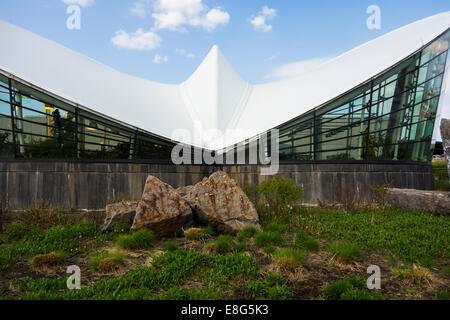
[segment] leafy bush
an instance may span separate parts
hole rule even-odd
[[[285,242],[285,240],[282,234],[278,232],[266,231],[256,235],[254,239],[255,244],[259,247],[265,247],[271,245],[282,246]]]
[[[131,250],[136,249],[145,249],[151,247],[154,240],[154,235],[152,231],[144,229],[140,229],[142,230],[137,231],[132,234],[128,235],[121,235],[116,238],[116,244],[123,249],[127,249]]]
[[[347,241],[339,241],[337,242],[333,242],[328,244],[328,249],[331,253],[336,255],[345,262],[350,262],[356,260],[360,260],[362,257],[362,253],[359,247],[358,246]]]
[[[291,179],[278,176],[276,176],[271,179],[266,180],[259,184],[258,191],[264,198],[269,211],[273,212],[277,215],[282,215],[288,213],[292,207],[298,203],[303,197],[303,190],[302,186],[296,185],[295,181]]]

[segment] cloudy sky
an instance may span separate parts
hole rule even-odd
[[[0,19],[10,22],[61,44],[123,72],[150,80],[167,83],[182,83],[194,71],[213,45],[217,44],[241,76],[252,83],[262,83],[294,76],[354,47],[402,26],[428,16],[450,10],[450,0],[323,0],[319,1],[303,0],[96,0],[0,0]],[[369,30],[365,24],[369,16],[366,11],[371,4],[381,8],[381,30]],[[68,10],[74,4],[81,9],[81,30],[71,30],[67,28]],[[444,114],[450,115],[450,110],[444,110]]]

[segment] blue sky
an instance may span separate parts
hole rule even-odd
[[[314,63],[341,53],[399,27],[434,14],[450,10],[450,1],[446,0],[390,0],[386,1],[342,0],[305,1],[301,0],[244,0],[1,0],[0,5],[0,19],[10,22],[70,48],[125,73],[155,81],[167,83],[182,83],[194,71],[214,44],[218,45],[239,74],[245,79],[253,83],[261,83],[290,76]],[[65,26],[69,15],[65,12],[71,3],[79,5],[81,12],[81,30],[70,30]],[[367,15],[366,10],[369,5],[378,5],[381,10],[381,30],[369,30],[366,26]]]

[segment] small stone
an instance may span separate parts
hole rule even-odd
[[[109,232],[113,231],[116,226],[120,224],[127,224],[131,226],[133,222],[134,218],[136,214],[136,209],[139,201],[121,201],[121,202],[110,204],[106,206],[106,217],[103,224],[102,229],[101,227],[102,232]]]

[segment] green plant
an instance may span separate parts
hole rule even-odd
[[[450,291],[446,290],[439,290],[439,289],[435,291],[434,301],[435,300],[450,300]]]
[[[98,272],[110,272],[115,270],[119,268],[123,264],[124,260],[124,254],[118,252],[110,253],[104,250],[104,251],[97,253],[93,255],[90,261],[90,265],[92,269]]]
[[[274,254],[277,250],[277,248],[272,246],[265,246],[267,247],[263,247],[263,251],[267,254],[271,254],[270,255]]]
[[[268,206],[268,210],[273,212],[277,215],[287,214],[293,206],[299,202],[303,197],[303,190],[302,186],[296,185],[295,181],[291,179],[278,176],[276,176],[271,179],[266,180],[259,184],[258,189],[259,194],[263,196]]]
[[[174,241],[167,241],[165,244],[165,250],[168,251],[174,251],[178,250],[178,244]]]
[[[287,224],[271,223],[264,227],[264,231],[269,232],[275,232],[282,233],[287,230],[289,226]]]
[[[249,294],[252,299],[257,299],[280,300],[288,300],[292,298],[292,294],[289,289],[285,284],[281,276],[277,275],[272,275],[267,277],[264,281],[258,280],[252,281],[248,283],[246,289],[246,293]]]
[[[238,232],[237,237],[237,238],[239,241],[243,241],[249,239],[253,237],[257,234],[257,232],[256,228],[252,227],[246,227]]]
[[[304,254],[302,251],[295,249],[284,248],[275,252],[274,256],[275,258],[276,263],[284,270],[288,271],[292,271],[296,269],[304,263]]]
[[[354,289],[361,290],[366,289],[366,283],[363,278],[358,276],[358,277],[345,278],[334,282],[325,287],[325,293],[328,299],[335,300],[341,300],[343,295]],[[345,296],[348,298],[350,295]]]
[[[247,247],[245,243],[235,243],[234,246],[234,251],[237,252],[243,252],[247,250]]]
[[[293,244],[296,248],[303,249],[309,251],[318,251],[320,247],[320,244],[315,240],[307,236],[305,233],[301,232],[297,232],[294,236]]]
[[[278,232],[266,231],[256,235],[254,239],[255,244],[259,247],[265,247],[271,245],[282,246],[285,242],[285,240],[282,234]]]
[[[347,241],[339,241],[337,242],[333,242],[328,244],[328,249],[331,253],[336,255],[345,262],[350,262],[356,260],[360,260],[362,257],[362,253],[359,247],[358,246]]]
[[[120,247],[124,249],[131,249],[129,250],[138,249],[145,249],[151,247],[154,240],[154,236],[152,231],[144,229],[140,229],[142,230],[137,231],[132,234],[126,235],[121,235],[116,238],[116,244]]]
[[[373,197],[375,201],[379,206],[384,207],[387,205],[387,195],[392,186],[393,181],[388,183],[385,183],[381,185],[369,186],[373,193]]]
[[[215,249],[217,253],[222,254],[226,253],[231,251],[231,249],[233,242],[233,238],[229,235],[221,235],[217,240],[215,243]]]

